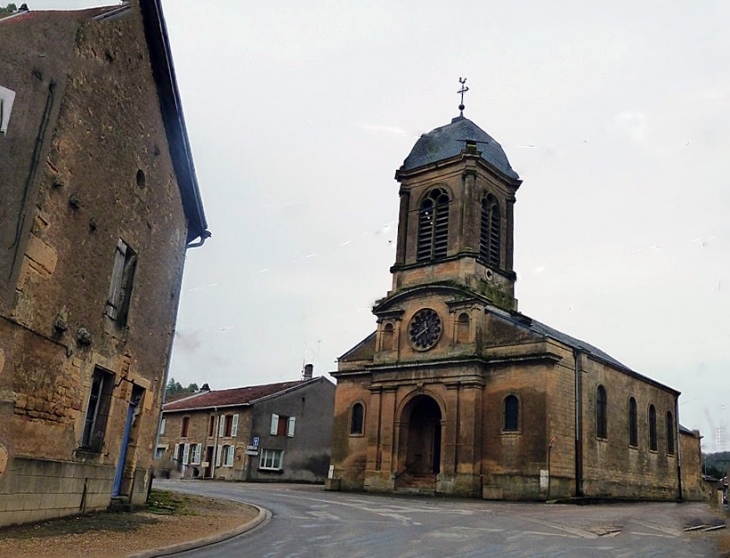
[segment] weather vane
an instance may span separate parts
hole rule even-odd
[[[460,116],[463,117],[463,111],[465,107],[464,102],[464,94],[470,90],[465,85],[467,78],[461,78],[460,76],[459,81],[461,85],[461,90],[457,91],[461,96],[461,103],[458,107],[460,111]]]

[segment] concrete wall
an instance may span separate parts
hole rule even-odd
[[[260,449],[284,450],[283,467],[281,471],[271,471],[260,468],[261,450],[258,456],[248,456],[248,479],[254,481],[271,481],[324,482],[330,463],[335,386],[323,376],[313,382],[284,394],[275,396],[255,404],[252,428],[252,435],[260,436]],[[283,436],[274,436],[270,434],[271,417],[273,413],[278,415],[296,418],[295,432],[293,437]]]

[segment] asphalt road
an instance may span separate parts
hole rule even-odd
[[[175,555],[180,557],[217,558],[240,556],[263,558],[386,557],[532,557],[716,557],[717,553],[713,539],[685,533],[684,526],[715,519],[707,505],[699,503],[658,503],[581,506],[534,503],[494,502],[462,499],[325,492],[321,486],[156,480],[155,487],[251,503],[272,511],[271,521],[248,533],[219,544]]]

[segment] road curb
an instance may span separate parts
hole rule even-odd
[[[188,541],[156,549],[142,551],[129,554],[127,558],[155,558],[212,545],[235,537],[250,531],[269,521],[272,515],[268,509],[250,504],[246,504],[259,510],[257,516],[252,520],[234,529],[192,541]]]

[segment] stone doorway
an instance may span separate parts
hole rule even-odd
[[[401,417],[400,440],[401,445],[398,484],[402,487],[408,487],[426,490],[435,490],[436,477],[440,471],[441,461],[441,422],[442,416],[440,407],[434,399],[425,395],[420,395],[408,403],[403,410]]]

